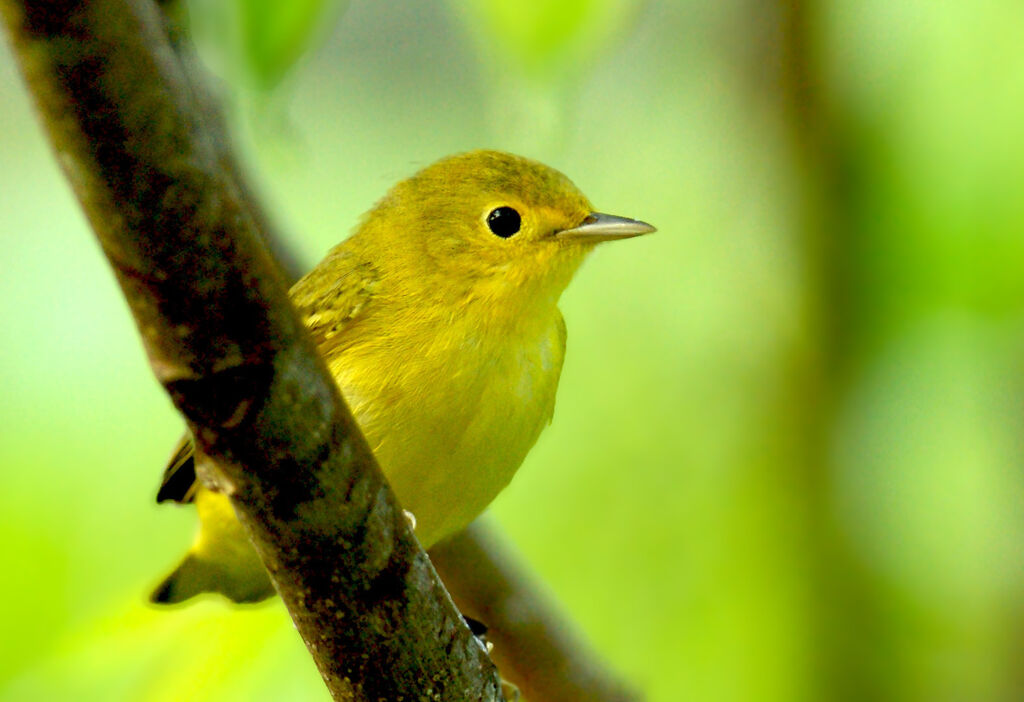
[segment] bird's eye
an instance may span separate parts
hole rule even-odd
[[[516,210],[510,207],[504,206],[495,209],[490,212],[487,218],[487,224],[491,231],[496,235],[503,238],[509,238],[520,230],[521,224],[521,216]]]

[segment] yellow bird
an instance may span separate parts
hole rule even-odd
[[[362,220],[356,232],[292,287],[291,296],[402,506],[414,516],[416,537],[427,548],[467,526],[507,484],[552,416],[565,347],[565,326],[556,302],[586,255],[600,242],[637,236],[655,230],[644,222],[594,212],[590,203],[565,175],[533,160],[495,151],[475,151],[443,159],[396,185]],[[200,522],[198,537],[181,563],[151,595],[154,602],[175,603],[209,590],[239,602],[257,601],[274,593],[270,581],[225,496],[207,490],[196,480],[190,440],[186,436],[167,469],[157,499],[196,503]]]

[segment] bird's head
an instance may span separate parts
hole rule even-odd
[[[586,255],[599,242],[627,238],[654,231],[651,224],[595,212],[588,199],[560,172],[533,160],[501,152],[480,150],[444,158],[395,186],[365,218],[358,234],[365,246],[381,248],[373,258],[387,262],[387,275],[409,286],[423,286],[423,292],[502,302],[555,302]]]

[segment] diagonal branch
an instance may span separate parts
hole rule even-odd
[[[259,241],[258,227],[237,183],[222,163],[216,132],[207,124],[177,55],[169,45],[158,8],[149,0],[0,0],[0,9],[18,61],[59,158],[115,272],[135,318],[154,371],[188,421],[205,461],[204,478],[229,494],[335,699],[380,700],[427,696],[431,699],[500,700],[496,671],[466,627],[415,539],[328,373],[289,303],[285,281]]]
[[[201,60],[189,37],[187,8],[184,0],[155,0],[163,11],[167,38],[181,65],[182,75],[188,83],[192,105],[191,109],[203,119],[205,132],[216,150],[219,161],[226,174],[232,178],[240,192],[241,205],[254,220],[257,231],[290,282],[297,280],[305,271],[271,216],[266,211],[263,201],[240,162],[239,153],[235,146],[222,105],[201,65]]]

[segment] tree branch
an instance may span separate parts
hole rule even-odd
[[[641,697],[611,675],[600,661],[574,633],[571,627],[545,599],[522,568],[484,525],[476,522],[463,532],[431,549],[430,555],[461,611],[488,626],[487,637],[494,645],[492,655],[504,677],[516,685],[530,702],[563,702],[577,700],[592,702],[634,702]]]
[[[211,88],[209,77],[202,67],[200,58],[189,36],[187,8],[182,0],[155,0],[163,11],[167,38],[180,63],[183,76],[188,83],[192,100],[192,109],[201,116],[222,167],[239,188],[241,204],[255,223],[257,231],[290,282],[297,280],[306,271],[275,222],[265,209],[263,202],[245,169],[241,167],[239,154],[235,146],[220,99]]]
[[[258,227],[240,189],[220,159],[221,146],[200,110],[178,57],[169,45],[159,11],[149,0],[100,0],[88,1],[0,0],[0,8],[18,61],[59,158],[115,272],[138,325],[154,371],[188,421],[204,461],[203,476],[228,494],[336,700],[416,699],[500,700],[497,673],[466,627],[415,539],[326,369],[290,305],[283,277],[259,242]]]

